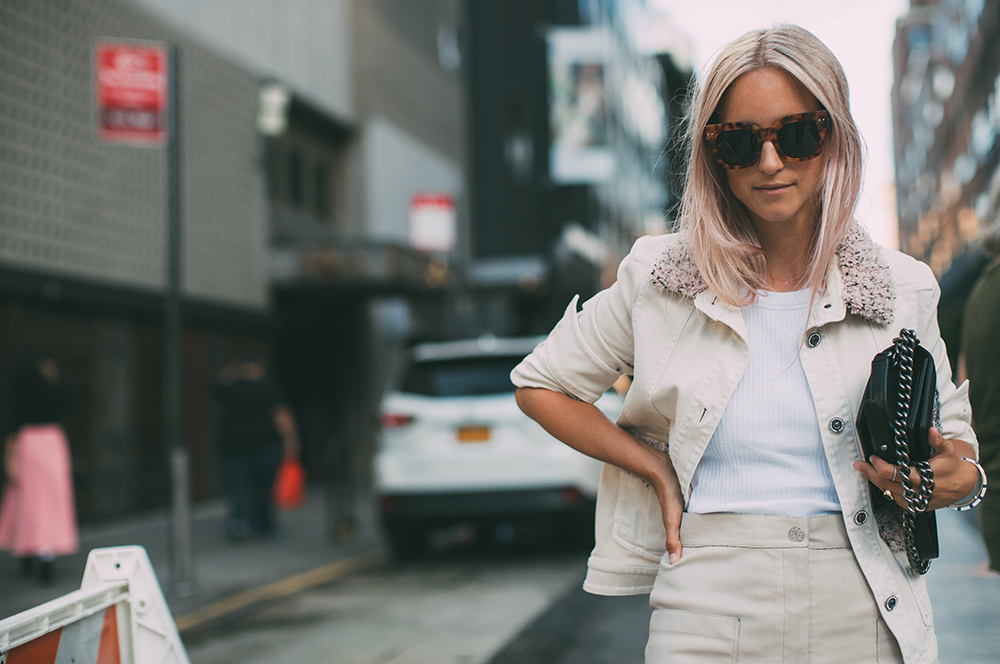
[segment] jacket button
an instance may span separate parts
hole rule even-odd
[[[866,512],[862,510],[857,512],[854,516],[854,520],[857,525],[862,525],[866,523],[868,519],[868,516]]]
[[[829,427],[831,431],[835,433],[839,433],[843,431],[844,427],[844,422],[840,417],[836,417],[829,421]]]
[[[897,597],[893,595],[893,596],[888,597],[885,603],[885,608],[886,606],[887,611],[892,611],[897,605],[898,601]]]
[[[810,334],[807,339],[807,343],[809,347],[814,348],[820,344],[821,338],[821,334],[815,333]]]

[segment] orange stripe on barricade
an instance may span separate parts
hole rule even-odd
[[[100,643],[95,664],[121,664],[118,633],[118,625],[116,607],[112,606],[105,610],[100,639]]]
[[[104,610],[103,614],[92,615],[41,636],[11,650],[4,664],[55,664],[55,662],[72,662],[76,664],[121,664],[116,606],[111,606]]]
[[[41,636],[27,643],[12,649],[8,656],[6,664],[54,664],[58,650],[62,630],[60,629]]]

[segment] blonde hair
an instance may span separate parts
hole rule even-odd
[[[818,38],[799,26],[785,24],[746,33],[721,50],[689,111],[686,137],[690,158],[679,218],[679,230],[686,234],[693,258],[709,288],[723,300],[737,307],[755,303],[757,290],[765,286],[765,258],[754,227],[743,204],[731,193],[723,168],[713,158],[702,137],[705,126],[717,121],[714,117],[725,92],[738,77],[753,70],[768,68],[784,71],[810,92],[830,115],[831,123],[824,148],[826,163],[820,199],[819,216],[808,265],[800,286],[811,289],[814,294],[824,287],[828,264],[851,226],[862,182],[863,154],[860,136],[850,113],[848,83],[838,60]]]

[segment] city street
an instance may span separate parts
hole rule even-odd
[[[874,600],[911,660],[944,664],[1000,664],[1000,574],[990,570],[984,535],[996,558],[1000,484],[1000,50],[1000,0],[845,0],[841,2],[633,0],[0,0],[0,548],[0,664],[39,663],[36,648],[73,664],[139,660],[167,643],[169,663],[207,664],[641,664],[653,612],[647,595],[602,598],[582,591],[594,531],[619,550],[596,562],[612,591],[633,589],[638,559],[656,564],[663,541],[658,504],[680,491],[690,511],[804,515],[842,511],[864,574],[850,592],[840,572],[784,574],[759,595],[788,600],[835,589],[842,598],[810,610],[810,635],[786,622],[780,640],[749,625],[763,573],[747,564],[688,562],[699,580],[734,572],[690,623],[659,610],[669,632],[717,641],[723,623],[743,661],[760,632],[764,649],[819,643],[815,620],[845,619]],[[924,578],[873,538],[895,539],[880,513],[901,494],[906,469],[934,457],[933,480],[922,465],[921,498],[971,511],[938,510],[940,554]],[[739,547],[762,548],[770,524],[741,518],[713,528]],[[864,479],[852,465],[874,451],[904,472]],[[778,532],[779,548],[812,546],[823,538],[804,523]],[[923,444],[930,421],[954,444]],[[675,567],[659,583],[686,579]]]

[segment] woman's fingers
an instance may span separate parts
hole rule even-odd
[[[879,478],[888,483],[890,483],[900,478],[896,466],[887,462],[876,455],[870,456],[870,463]],[[883,486],[882,489],[887,488]]]
[[[682,555],[682,544],[680,538],[680,526],[684,507],[683,496],[675,475],[672,471],[668,476],[669,480],[666,485],[665,489],[658,493],[666,535],[666,549],[670,564],[676,563]]]
[[[666,549],[669,556],[670,564],[674,564],[680,559],[682,552],[682,546],[680,538],[680,530],[681,512],[676,510],[672,510],[664,516],[664,523],[666,530]]]
[[[893,500],[902,506],[905,502],[902,496],[903,492],[901,482],[896,467],[883,460],[876,455],[871,455],[868,463],[856,460],[852,466],[874,484],[887,500]],[[897,481],[893,481],[894,474]],[[911,481],[913,476],[911,473]]]

